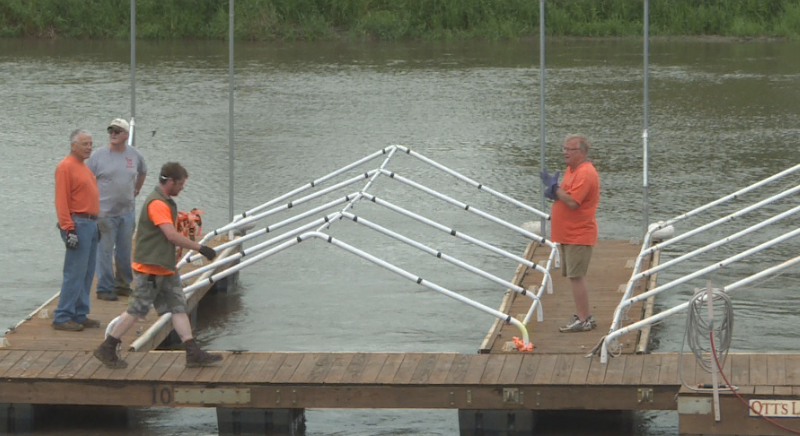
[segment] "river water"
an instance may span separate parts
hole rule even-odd
[[[503,193],[539,208],[539,42],[236,44],[236,123],[234,201],[236,213],[252,208],[391,144],[402,144]],[[650,43],[650,221],[672,218],[800,162],[800,44],[791,42],[669,41]],[[0,191],[0,203],[11,212],[0,215],[4,243],[0,255],[0,325],[13,325],[58,290],[64,249],[54,229],[53,169],[68,152],[68,133],[79,126],[95,133],[95,147],[106,146],[105,125],[113,118],[130,116],[129,47],[126,42],[1,40],[0,45],[0,168],[6,189]],[[197,337],[210,349],[329,351],[438,351],[475,352],[492,322],[490,317],[323,243],[307,242],[244,270],[240,287],[201,312]],[[601,238],[628,239],[642,234],[642,166],[643,86],[641,42],[624,40],[560,40],[547,43],[546,115],[546,164],[551,170],[563,168],[560,146],[566,133],[585,132],[594,143],[592,158],[600,174],[603,192],[598,216]],[[170,159],[182,162],[191,175],[186,189],[178,199],[180,209],[202,208],[206,229],[217,228],[228,220],[228,56],[225,42],[137,42],[136,142],[151,168],[145,189],[152,189],[159,167]],[[736,321],[732,350],[797,350],[799,344],[790,320],[797,316],[796,269],[734,294]],[[450,435],[458,432],[456,411],[308,410],[308,435]],[[429,256],[344,220],[331,226],[332,235],[493,308],[499,305],[504,288],[430,260]],[[139,409],[130,428],[88,413],[60,419],[40,434],[141,435],[217,434],[214,409],[167,410]],[[371,191],[426,216],[519,254],[526,242],[506,230],[383,177]],[[442,236],[409,220],[364,203],[355,210],[398,232],[418,239],[502,278],[511,279],[516,265]],[[478,193],[406,155],[392,160],[393,170],[518,224],[534,219],[529,213]],[[597,434],[597,428],[609,426],[608,434],[664,435],[677,433],[676,413],[641,413],[622,423],[598,421],[588,417],[551,422],[541,434]],[[749,262],[711,277],[717,283],[727,283],[798,254],[797,241],[759,254]],[[679,314],[656,328],[654,344],[660,352],[680,349],[685,317]],[[735,253],[727,248],[692,265],[661,274],[670,280]],[[699,283],[690,283],[659,300],[659,310],[684,302]],[[746,248],[794,228],[797,222],[788,219],[744,243]],[[675,254],[731,233],[711,232],[666,254]],[[759,193],[722,210],[725,214],[763,198]],[[796,196],[767,209],[770,214],[797,204]],[[706,216],[677,229],[679,233],[711,220]],[[796,184],[797,176],[772,190]],[[377,168],[379,159],[359,171]],[[338,194],[359,190],[356,184]]]

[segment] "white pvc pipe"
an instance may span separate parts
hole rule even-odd
[[[308,232],[285,242],[280,245],[248,259],[227,269],[202,280],[198,280],[183,291],[187,293],[216,282],[252,264],[300,243],[309,238],[321,239],[400,275],[419,284],[492,315],[518,327],[523,337],[525,347],[530,343],[527,330],[523,324],[515,318],[477,302],[469,299],[429,281],[425,280],[359,249],[335,239],[331,236],[321,232]]]
[[[473,186],[480,190],[484,191],[524,209],[539,216],[548,220],[550,219],[550,215],[494,190],[485,185],[475,181],[428,158],[418,153],[403,146],[397,145],[396,147],[410,155]]]
[[[689,303],[688,301],[669,309],[662,311],[650,317],[609,333],[603,338],[603,342],[601,356],[601,362],[606,364],[608,355],[609,344],[626,334],[641,329],[646,326],[653,324],[681,311],[688,307]],[[758,273],[724,287],[722,291],[727,293],[761,279],[767,277],[780,271],[800,263],[800,255],[783,263],[764,270]]]

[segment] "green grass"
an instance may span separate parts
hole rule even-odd
[[[236,0],[235,38],[241,40],[330,40],[344,38],[378,40],[441,39],[469,39],[505,40],[539,35],[539,2],[535,0]],[[780,37],[800,40],[800,0],[650,0],[650,31],[652,35],[713,35],[739,37]],[[0,37],[123,39],[130,37],[130,0],[0,0]],[[137,37],[144,39],[226,39],[228,35],[228,0],[137,0]],[[545,4],[546,34],[553,36],[605,37],[610,36],[641,36],[643,29],[643,0],[547,0]]]

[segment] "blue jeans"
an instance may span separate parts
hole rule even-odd
[[[99,218],[97,225],[102,237],[99,241],[96,266],[97,276],[97,292],[112,292],[115,286],[114,265],[117,270],[117,275],[125,287],[129,287],[133,279],[131,258],[132,240],[134,229],[134,210],[129,213],[121,216],[113,217]]]
[[[94,277],[98,239],[97,225],[96,221],[87,218],[72,216],[79,242],[77,249],[66,249],[63,271],[63,278],[58,305],[53,314],[53,323],[60,323],[72,320],[76,322],[82,322],[86,320],[87,315],[90,311],[90,304],[89,295]],[[60,230],[62,240],[66,240],[66,231]]]

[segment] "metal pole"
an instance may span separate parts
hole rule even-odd
[[[545,170],[545,80],[545,18],[544,14],[545,10],[545,0],[540,0],[540,66],[540,161],[541,171]],[[540,222],[541,236],[547,236],[547,220],[541,217]],[[546,199],[544,195],[544,190],[542,190],[541,203],[541,210],[546,211]]]
[[[229,0],[229,220],[233,222],[234,212],[234,121],[234,0]]]
[[[644,115],[642,139],[643,139],[643,235],[647,233],[649,222],[649,203],[648,192],[649,188],[648,175],[648,130],[649,118],[648,109],[649,105],[648,94],[649,58],[649,0],[644,0],[644,52],[643,56],[644,62]]]
[[[136,50],[135,46],[136,36],[136,21],[135,10],[136,12],[135,0],[131,0],[131,19],[130,17],[131,25],[131,51],[130,55],[131,59],[130,65],[131,85],[131,119],[135,118],[135,69],[136,63],[135,56]],[[131,137],[130,141],[130,145],[135,147],[135,138]]]

